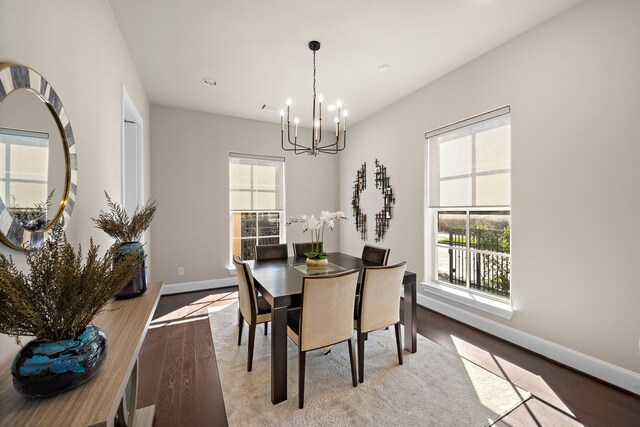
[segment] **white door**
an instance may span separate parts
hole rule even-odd
[[[144,124],[142,118],[124,87],[123,86],[122,109],[122,148],[122,205],[129,216],[131,216],[137,207],[143,205],[145,201],[144,186],[144,175],[143,144]],[[141,239],[141,243],[144,243],[144,235]]]
[[[141,157],[140,146],[138,142],[138,123],[124,119],[124,126],[123,157],[123,205],[128,215],[131,216],[137,207],[143,203],[141,199],[141,185],[140,178],[141,174],[139,170]]]

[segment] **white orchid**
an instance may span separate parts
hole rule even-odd
[[[321,219],[317,219],[312,215],[307,221],[308,227],[309,229],[314,230],[318,230],[324,223],[325,222]]]
[[[293,223],[301,223],[303,228],[303,233],[311,229],[312,251],[306,254],[308,258],[315,259],[322,259],[326,258],[326,254],[323,250],[323,238],[325,225],[328,225],[331,230],[333,230],[335,226],[335,220],[340,219],[346,219],[344,212],[340,211],[333,212],[325,211],[321,211],[319,219],[314,217],[316,216],[301,215],[290,217],[285,224],[287,226]]]

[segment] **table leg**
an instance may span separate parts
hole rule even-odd
[[[287,399],[287,333],[286,329],[287,313],[287,306],[284,307],[272,308],[271,364],[271,399],[273,404],[279,403]]]
[[[404,283],[404,348],[414,354],[417,350],[417,331],[416,312],[417,314],[416,303],[417,296],[416,291],[416,284],[414,280],[410,283]]]

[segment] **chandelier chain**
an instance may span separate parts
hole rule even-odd
[[[313,98],[315,104],[316,96],[316,53],[317,52],[313,51]]]

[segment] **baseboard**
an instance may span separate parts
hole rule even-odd
[[[427,295],[417,294],[417,303],[425,307],[472,326],[565,365],[614,385],[635,394],[640,395],[640,374],[636,373],[552,342],[543,339],[491,320]]]
[[[215,279],[192,282],[188,282],[172,284],[165,284],[162,290],[162,295],[166,295],[212,289],[227,287],[236,285],[237,281],[235,277],[229,277],[231,278]]]

